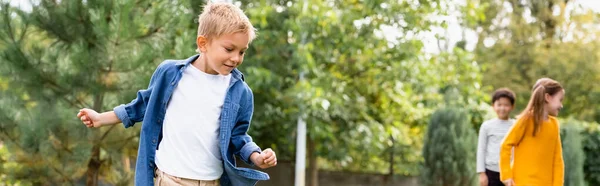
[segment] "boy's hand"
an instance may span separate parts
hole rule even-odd
[[[479,182],[480,186],[488,186],[488,182],[489,184],[487,176],[483,171],[481,174],[480,172],[479,178]]]
[[[510,179],[504,180],[503,182],[505,186],[515,186],[515,183],[513,179],[512,178]]]
[[[276,154],[275,153],[272,149],[268,148],[261,153],[260,154],[256,152],[252,154],[250,158],[253,163],[257,166],[263,169],[264,169],[276,166],[277,162]]]
[[[77,115],[78,118],[89,128],[94,128],[102,126],[101,122],[100,121],[101,119],[100,114],[95,111],[91,109],[83,108],[85,109],[81,109]]]

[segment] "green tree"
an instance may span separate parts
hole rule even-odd
[[[425,185],[446,186],[457,186],[474,185],[475,177],[475,170],[474,164],[476,140],[475,134],[472,128],[469,124],[467,113],[463,109],[450,107],[438,109],[432,116],[428,128],[423,149],[424,164],[421,173],[421,183]]]
[[[194,37],[189,37],[188,24],[194,18],[188,16],[187,8],[178,2],[166,1],[88,1],[65,0],[30,2],[33,8],[29,11],[11,7],[7,2],[1,2],[0,43],[0,101],[0,139],[11,153],[6,158],[20,168],[0,170],[10,178],[33,184],[72,185],[84,182],[88,185],[97,185],[101,182],[122,185],[131,185],[133,174],[131,160],[136,157],[139,128],[125,130],[119,125],[98,129],[87,129],[74,117],[79,108],[87,107],[100,111],[110,110],[115,106],[133,99],[137,90],[145,88],[154,69],[161,59],[191,54],[193,50],[190,44]]]
[[[586,158],[584,153],[583,144],[582,145],[583,140],[581,126],[582,125],[577,123],[578,121],[571,119],[564,121],[561,128],[561,135],[563,151],[563,156],[565,167],[565,186],[581,186],[585,185],[584,174],[584,162]]]
[[[418,11],[431,11],[427,9],[418,9],[406,3],[385,3],[378,1],[363,3],[345,1],[341,2],[309,1],[306,5],[296,2],[278,1],[258,3],[242,3],[253,22],[257,23],[260,35],[251,48],[243,68],[248,75],[250,85],[255,93],[256,110],[253,127],[253,131],[259,144],[274,141],[268,145],[278,147],[282,157],[293,158],[295,135],[295,124],[301,108],[309,124],[309,146],[309,150],[315,149],[311,154],[311,164],[316,165],[317,156],[336,162],[333,167],[347,167],[352,165],[356,168],[368,166],[367,170],[375,170],[373,166],[368,164],[369,159],[380,156],[389,140],[389,126],[395,120],[379,118],[379,113],[372,109],[392,108],[402,104],[403,110],[393,110],[399,117],[410,115],[404,121],[413,122],[427,115],[428,111],[418,112],[429,108],[418,108],[415,99],[390,99],[403,89],[410,90],[410,84],[403,88],[394,71],[408,71],[398,62],[413,59],[420,54],[421,43],[416,40],[405,41],[392,48],[386,39],[377,35],[381,26],[387,24],[392,25],[397,19],[397,12],[403,12],[416,27],[406,27],[407,30],[422,30],[425,26],[418,25],[426,22],[416,15]],[[403,132],[409,133],[411,126],[405,125]],[[299,77],[302,72],[306,80],[299,82]],[[404,125],[403,121],[398,120],[396,125]],[[273,134],[279,134],[278,138],[269,137]],[[416,97],[412,92],[405,96]],[[414,76],[406,74],[406,79]],[[427,3],[420,8],[429,7]],[[405,111],[416,112],[411,115]],[[385,116],[391,116],[387,110]]]
[[[600,125],[597,123],[593,123],[581,122],[578,124],[581,124],[583,129],[583,148],[585,155],[584,169],[584,173],[585,179],[588,185],[596,185],[600,184],[600,160],[596,157],[600,157]]]
[[[255,113],[251,132],[259,144],[276,148],[282,159],[292,159],[294,150],[295,128],[298,116],[304,113],[308,124],[310,175],[315,175],[317,164],[329,169],[418,175],[418,165],[421,160],[421,152],[423,132],[429,116],[443,98],[441,91],[449,84],[465,92],[465,101],[472,103],[474,112],[479,113],[482,107],[479,100],[482,91],[480,68],[468,52],[458,49],[439,56],[425,54],[420,38],[412,37],[385,38],[382,31],[396,31],[404,35],[416,34],[428,31],[434,25],[443,25],[425,19],[426,15],[446,13],[437,1],[420,1],[418,6],[413,2],[370,1],[366,2],[344,1],[323,1],[314,0],[306,2],[284,1],[241,2],[243,7],[259,31],[259,36],[250,49],[241,70],[247,74],[247,80],[255,94]],[[449,72],[448,66],[456,67]],[[304,80],[299,80],[302,73]]]

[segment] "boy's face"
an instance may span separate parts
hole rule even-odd
[[[242,63],[246,49],[248,48],[250,37],[247,33],[237,32],[238,33],[226,34],[220,37],[209,40],[203,36],[198,36],[197,43],[202,55],[201,57],[205,58],[207,67],[205,72],[209,74],[216,74],[227,75],[231,73],[231,71]]]
[[[509,117],[510,112],[513,110],[513,105],[509,99],[505,97],[501,97],[493,103],[493,108],[497,115],[500,119],[508,119]]]
[[[562,103],[565,93],[564,89],[560,91],[553,95],[545,94],[546,103],[546,108],[545,108],[548,112],[549,115],[553,116],[557,116],[559,111],[561,110],[563,106]]]

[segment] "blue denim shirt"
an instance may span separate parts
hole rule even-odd
[[[167,60],[161,63],[155,71],[146,90],[137,91],[137,98],[128,104],[120,105],[113,110],[126,128],[133,126],[137,122],[142,121],[141,133],[135,172],[135,185],[149,186],[154,185],[155,153],[162,138],[162,127],[168,104],[174,90],[182,76],[184,70],[200,56],[195,55],[185,60]],[[262,152],[247,133],[253,112],[253,95],[251,90],[244,81],[242,73],[234,68],[220,116],[219,143],[220,152],[223,158],[224,171],[219,183],[224,186],[254,185],[260,180],[269,180],[268,174],[252,169],[236,167],[234,154],[238,156],[245,162],[252,165],[249,157],[254,152]],[[196,156],[203,156],[201,153]]]

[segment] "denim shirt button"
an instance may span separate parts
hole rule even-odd
[[[153,144],[156,144],[156,141],[158,140],[154,139],[152,141]]]

